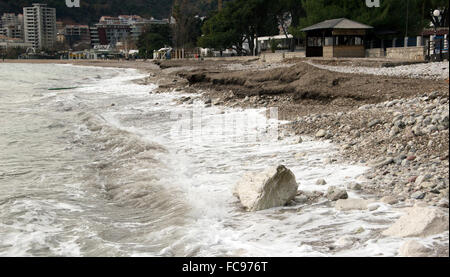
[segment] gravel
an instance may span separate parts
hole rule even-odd
[[[364,74],[374,75],[389,76],[395,76],[413,78],[435,79],[436,80],[445,79],[449,79],[449,62],[422,63],[420,64],[408,65],[393,67],[386,67],[380,68],[352,66],[339,66],[321,65],[308,61],[307,63],[316,67],[327,70],[335,72],[345,73]]]

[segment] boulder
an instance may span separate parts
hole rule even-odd
[[[327,184],[328,183],[324,180],[326,179],[320,179],[316,181],[316,185],[321,185],[322,186]]]
[[[408,208],[406,213],[401,217],[389,228],[383,232],[383,236],[402,237],[423,237],[443,233],[449,229],[449,218],[445,213],[437,208],[423,207],[417,205],[412,208]]]
[[[329,200],[334,201],[336,201],[340,199],[347,199],[348,197],[348,195],[345,189],[341,189],[334,186],[330,186],[328,189],[326,196]]]
[[[296,197],[298,189],[298,185],[294,174],[284,166],[280,165],[281,166],[270,168],[260,173],[251,173],[246,175],[239,181],[235,187],[234,195],[238,197],[247,211],[257,211],[285,205]]]
[[[368,127],[371,128],[381,123],[381,120],[377,119],[373,120],[368,123]]]
[[[416,199],[420,200],[425,198],[426,194],[425,192],[418,191],[414,192],[412,195],[411,193],[411,197],[412,199]]]
[[[377,168],[380,168],[391,164],[394,163],[394,159],[390,157],[389,157],[387,158],[386,158],[374,161],[370,163],[370,166]]]
[[[414,240],[411,240],[406,242],[400,247],[398,256],[403,257],[426,257],[430,255],[431,251],[431,249],[426,247],[418,242]]]
[[[322,138],[326,136],[327,134],[328,133],[324,130],[322,129],[320,130],[314,135],[318,138]]]
[[[398,199],[392,196],[386,196],[382,198],[381,197],[380,201],[386,204],[393,205],[398,203],[399,201]]]
[[[370,201],[369,201],[362,199],[340,199],[336,201],[335,207],[336,209],[341,211],[356,210],[366,210]]]
[[[351,183],[347,185],[347,189],[354,190],[361,190],[362,188],[360,184],[358,183],[354,182],[352,183]]]

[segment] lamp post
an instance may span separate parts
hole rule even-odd
[[[433,23],[434,23],[435,31],[437,27],[440,27],[440,22],[442,18],[441,13],[441,11],[437,9],[433,11],[433,15],[434,19],[435,19]]]
[[[434,36],[432,37],[431,44],[432,48],[430,52],[432,52],[435,59],[437,59],[436,54],[436,45],[437,39],[436,41],[437,33],[437,28],[441,26],[442,14],[440,10],[439,9],[435,9],[432,13],[433,20],[432,21],[434,28]],[[439,60],[441,60],[442,54],[442,47],[440,44],[439,55]]]
[[[408,33],[409,17],[409,0],[407,1],[406,16],[406,28],[405,32],[404,47],[407,47],[408,45]]]

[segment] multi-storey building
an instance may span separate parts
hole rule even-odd
[[[84,43],[91,44],[90,30],[89,26],[85,25],[66,25],[65,28],[64,32],[66,39],[70,44],[80,42]]]
[[[23,15],[21,14],[16,15],[13,13],[4,13],[1,18],[0,23],[0,34],[10,38],[21,39],[23,39],[23,33],[24,35],[23,28]]]
[[[50,8],[45,4],[33,4],[32,7],[23,7],[24,25],[24,35],[25,41],[31,43],[34,48],[40,49],[45,48],[50,49],[55,46],[57,32],[56,25],[56,11],[54,8]]]
[[[99,23],[94,26],[96,27],[91,27],[91,40],[93,45],[110,45],[114,46],[118,43],[130,39],[136,42],[145,29],[145,27],[151,24],[169,24],[169,20],[157,20],[153,18],[149,19],[145,19],[136,15],[119,15],[118,17],[104,16],[101,17]]]
[[[19,48],[27,49],[28,48],[32,47],[31,43],[27,43],[22,40],[23,39],[7,37],[3,35],[0,35],[0,49]]]
[[[114,46],[119,42],[125,40],[129,38],[131,33],[131,28],[129,25],[123,24],[108,24],[98,23],[100,24],[96,24],[97,31],[98,33],[98,37],[100,45],[110,45]]]
[[[119,42],[125,40],[129,38],[131,33],[131,29],[130,25],[126,23],[121,21],[118,17],[102,16],[99,22],[95,26],[95,30],[91,36],[91,42],[98,39],[99,45],[108,45],[115,46]]]
[[[95,48],[93,47],[100,45],[100,42],[98,32],[98,28],[96,27],[90,27],[89,30],[90,31],[91,47]]]
[[[63,34],[65,31],[65,23],[61,21],[56,21],[57,34],[58,33]]]

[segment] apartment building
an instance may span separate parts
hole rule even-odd
[[[69,44],[76,43],[82,43],[91,44],[90,30],[89,26],[85,25],[66,25],[64,30],[64,34]]]
[[[3,35],[0,35],[0,49],[19,48],[28,49],[26,48],[32,47],[31,43],[27,43],[22,40],[23,39],[7,37]]]
[[[102,16],[97,24],[93,27],[91,27],[91,40],[93,45],[108,45],[115,46],[116,44],[130,39],[136,42],[145,29],[146,26],[153,24],[169,24],[169,20],[157,20],[153,18],[149,19],[146,19],[136,15],[119,15],[118,17]]]
[[[90,30],[91,47],[93,48],[99,45],[100,45],[99,35],[98,32],[98,28],[94,26],[91,26],[89,32]]]
[[[24,23],[22,14],[17,15],[13,13],[4,13],[1,18],[0,21],[0,35],[3,35],[10,38],[19,39],[23,39],[24,37],[24,32],[23,28]]]
[[[131,25],[125,22],[121,21],[118,17],[102,16],[100,19],[99,23],[95,24],[95,31],[91,35],[91,41],[98,41],[100,45],[108,45],[115,46],[119,42],[125,40],[129,38],[131,33]]]
[[[23,7],[24,27],[24,35],[25,41],[32,44],[34,48],[41,49],[45,48],[50,49],[54,47],[56,42],[57,29],[56,26],[56,9],[47,7],[47,4],[33,4],[32,7]]]

